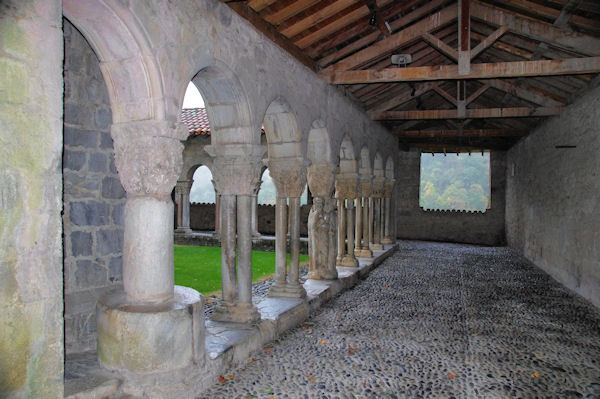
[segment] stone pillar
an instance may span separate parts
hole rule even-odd
[[[334,173],[335,167],[327,162],[314,162],[307,169],[307,177],[309,188],[308,192],[315,195],[311,199],[312,206],[309,214],[308,225],[309,279],[337,279],[336,258],[337,252],[336,239],[337,219],[335,215],[335,201],[332,197],[334,185]]]
[[[359,263],[354,254],[354,234],[355,230],[354,221],[354,201],[357,196],[358,180],[358,175],[354,173],[348,174],[338,174],[336,178],[336,190],[338,199],[342,199],[341,204],[344,209],[344,198],[346,201],[346,208],[343,212],[346,217],[346,222],[345,231],[339,228],[338,230],[342,235],[346,235],[347,241],[347,248],[346,252],[342,257],[338,265],[353,267],[358,267]],[[344,244],[344,240],[340,240],[339,243]],[[340,212],[338,214],[340,218],[343,216]],[[338,248],[338,253],[340,252]]]
[[[178,181],[175,188],[175,197],[177,204],[178,211],[177,214],[177,219],[178,223],[175,232],[180,234],[191,233],[192,231],[190,227],[190,192],[193,181],[184,180],[186,181]]]
[[[388,179],[385,184],[384,203],[384,223],[382,243],[385,244],[391,244],[396,240],[392,236],[394,230],[392,223],[392,195],[395,181],[392,179]]]
[[[174,129],[171,124],[164,121],[143,121],[124,124],[114,124],[110,130],[114,140],[115,160],[121,182],[127,193],[127,200],[125,208],[123,253],[123,291],[111,292],[99,300],[97,313],[98,335],[98,352],[100,363],[107,368],[115,370],[127,370],[141,373],[173,370],[190,364],[203,356],[203,345],[204,327],[196,325],[203,315],[202,297],[193,289],[174,286],[173,250],[173,205],[170,195],[181,169],[183,146],[180,141],[187,137],[187,130],[180,126]]]
[[[382,198],[384,194],[384,186],[385,180],[383,176],[377,176],[373,179],[372,194],[374,198],[373,215],[374,222],[373,223],[373,240],[371,246],[371,250],[380,250],[384,248],[381,242],[382,236]]]
[[[269,171],[277,190],[276,229],[276,282],[269,291],[269,297],[287,297],[302,298],[306,297],[306,292],[299,281],[300,218],[300,198],[306,184],[306,169],[303,158],[293,157],[294,158],[269,159]],[[286,263],[287,253],[286,249],[287,231],[288,225],[290,236],[290,268],[286,277]],[[289,212],[286,218],[282,209],[289,198]]]
[[[346,230],[345,200],[342,198],[338,198],[337,203],[337,216],[338,222],[337,235],[338,251],[336,261],[337,264],[341,264],[343,258],[345,254]]]
[[[220,236],[220,219],[221,221],[220,210],[221,196],[215,189],[215,230],[213,234],[213,236],[219,238]]]
[[[362,236],[363,242],[360,251],[355,255],[359,257],[372,257],[372,252],[369,245],[369,196],[371,195],[372,187],[372,178],[369,174],[368,176],[360,175],[360,194],[363,199],[363,204],[360,212],[357,212],[357,226],[358,224],[358,219],[361,218]]]
[[[226,144],[205,146],[205,150],[213,159],[214,170],[213,177],[216,190],[220,195],[220,221],[222,269],[223,296],[220,303],[216,306],[212,318],[216,321],[247,323],[254,323],[260,319],[260,315],[257,309],[252,303],[251,251],[252,247],[252,198],[256,193],[260,179],[261,158],[266,149],[258,145],[242,144]]]
[[[252,236],[255,237],[260,237],[260,233],[258,231],[258,225],[257,210],[258,206],[257,201],[257,195],[253,195],[252,198],[252,216],[251,220],[252,228]]]
[[[374,237],[373,238],[374,228],[374,198],[370,197],[369,198],[368,220],[368,226],[369,230],[368,233],[369,247],[371,248],[373,243]]]
[[[363,230],[362,221],[362,197],[358,197],[355,201],[355,245],[354,250],[355,256],[360,257],[362,253],[362,234]]]

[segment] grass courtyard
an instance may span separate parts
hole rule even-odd
[[[175,245],[174,252],[175,284],[190,287],[195,289],[204,295],[221,291],[221,247],[187,246]],[[252,277],[253,281],[258,281],[269,277],[275,273],[275,252],[252,251]],[[300,264],[308,262],[308,256],[300,254]]]

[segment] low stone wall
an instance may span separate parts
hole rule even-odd
[[[420,152],[416,151],[400,153],[396,177],[398,189],[397,208],[396,218],[397,222],[397,237],[401,239],[427,240],[489,245],[504,245],[506,241],[504,223],[505,208],[506,164],[506,152],[492,152],[491,157],[491,208],[484,212],[448,211],[425,211],[419,205],[420,171]]]

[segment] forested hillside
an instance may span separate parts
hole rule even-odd
[[[421,154],[420,206],[425,209],[432,210],[438,209],[443,210],[465,210],[484,211],[489,208],[490,198],[490,152],[485,152],[482,157],[481,153],[467,154],[449,154],[445,156],[441,154]]]

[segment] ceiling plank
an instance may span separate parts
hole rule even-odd
[[[459,61],[458,60],[458,51],[445,43],[445,42],[431,34],[427,32],[422,34],[422,38],[434,48],[440,52],[448,57],[455,62]]]
[[[272,25],[264,21],[260,16],[260,15],[247,5],[242,3],[228,3],[229,7],[242,17],[249,21],[254,27],[280,47],[289,53],[307,67],[316,72],[316,66],[313,60],[307,56],[296,46],[284,36]]]
[[[397,130],[393,132],[399,137],[406,138],[420,137],[418,138],[439,137],[506,137],[523,136],[528,132],[511,129],[465,129],[463,130],[457,129],[455,130]]]
[[[526,117],[537,117],[558,115],[562,111],[563,107],[541,107],[537,108],[521,107],[514,107],[512,108],[487,108],[467,109],[465,118],[477,119],[486,118],[503,118]],[[369,116],[374,120],[424,120],[431,119],[435,120],[444,119],[462,119],[463,117],[459,116],[458,110],[454,109],[450,110],[417,110],[403,111],[369,112]]]
[[[321,0],[298,0],[283,8],[277,11],[264,16],[265,20],[270,23],[277,26],[284,22],[286,20],[318,3]]]
[[[492,47],[509,53],[515,55],[522,57],[526,59],[532,59],[534,55],[533,52],[528,51],[511,45],[501,41],[497,41],[491,45]],[[484,40],[490,36],[485,36],[473,30],[471,32],[471,36],[479,40]]]
[[[370,110],[370,112],[377,113],[383,112],[401,105],[413,99],[417,98],[433,89],[438,86],[441,82],[428,82],[423,84],[417,85],[413,91],[408,91],[405,95],[392,98],[382,103],[378,104]]]
[[[333,19],[331,22],[308,34],[297,39],[292,41],[299,47],[303,49],[334,33],[364,17],[366,17],[370,12],[366,6],[361,6],[347,13],[342,17]]]
[[[293,37],[336,14],[341,11],[357,3],[359,0],[338,0],[306,17],[280,30],[283,35],[289,38]]]
[[[524,36],[531,39],[538,40],[559,48],[585,55],[600,55],[600,39],[587,35],[575,32],[570,32],[556,27],[550,24],[506,10],[486,4],[476,0],[473,0],[471,6],[471,16],[496,26],[506,25],[511,32]]]
[[[278,0],[249,0],[247,4],[247,5],[255,11],[258,12],[276,2]],[[234,4],[236,3],[234,3],[228,2],[229,7],[230,6]]]
[[[325,71],[340,70],[347,70],[358,67],[392,52],[397,49],[411,42],[416,40],[425,32],[429,32],[442,27],[457,19],[457,5],[453,4],[397,33],[378,42],[326,68]]]
[[[600,57],[589,57],[585,58],[574,58],[558,60],[544,60],[471,64],[471,72],[467,75],[459,75],[457,65],[444,65],[398,68],[388,68],[381,70],[357,70],[343,71],[321,72],[322,77],[332,84],[351,84],[397,82],[467,79],[480,79],[566,75],[596,73],[600,72]]]

